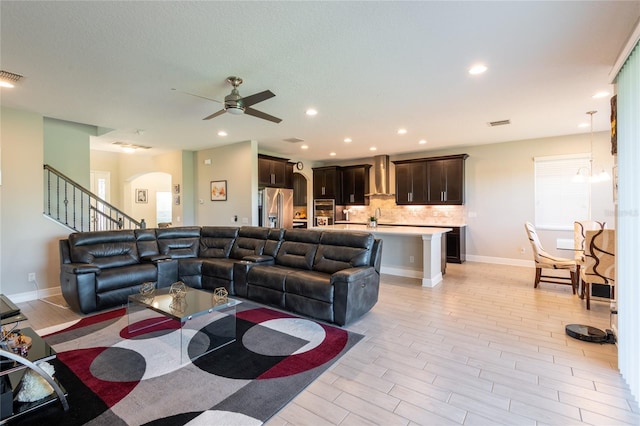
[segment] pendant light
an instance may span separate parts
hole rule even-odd
[[[593,115],[598,112],[594,110],[595,111],[588,111],[587,113],[590,117],[590,153],[589,162],[588,177],[581,173],[585,168],[583,167],[579,168],[572,180],[578,183],[586,182],[593,183],[608,181],[612,178],[602,167],[601,173],[594,173],[593,170]]]

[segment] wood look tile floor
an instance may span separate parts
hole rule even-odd
[[[567,324],[576,323],[592,325],[603,330],[609,328],[609,303],[593,301],[591,311],[586,310],[583,302],[566,286],[542,283],[538,289],[533,288],[534,269],[528,268],[467,262],[461,265],[448,264],[445,279],[437,288],[422,288],[419,280],[383,275],[379,301],[372,311],[347,328],[366,337],[268,422],[266,426],[297,425],[562,425],[582,424],[603,425],[640,425],[640,410],[617,369],[617,349],[615,345],[583,342],[567,336],[564,329]],[[19,304],[33,328],[38,329],[76,319],[76,314],[39,301]],[[47,299],[60,304],[64,303],[61,296]]]

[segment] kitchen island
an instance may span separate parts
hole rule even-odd
[[[314,229],[329,230],[346,230],[363,231],[373,233],[375,237],[383,240],[383,246],[381,272],[396,275],[414,278],[421,278],[423,287],[434,287],[442,281],[444,272],[442,264],[442,243],[444,234],[450,232],[453,228],[437,228],[379,225],[374,228],[358,224],[338,224],[336,225],[314,227]]]

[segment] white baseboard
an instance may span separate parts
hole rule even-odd
[[[474,262],[486,263],[493,264],[500,264],[505,265],[516,266],[529,267],[534,268],[535,264],[533,260],[524,260],[508,258],[490,257],[486,256],[470,255],[466,255],[466,260]]]
[[[423,274],[422,270],[411,269],[399,267],[395,267],[381,266],[381,273],[386,274],[405,277],[412,278],[416,278],[423,279]]]
[[[14,303],[22,303],[40,299],[60,295],[61,291],[60,287],[51,287],[53,288],[48,288],[26,292],[14,294],[8,296],[10,300]]]

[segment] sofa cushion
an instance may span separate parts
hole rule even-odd
[[[159,251],[155,231],[154,229],[136,229],[134,231],[136,238],[136,243],[138,251],[140,258],[155,256],[159,254]]]
[[[156,282],[157,278],[157,269],[153,264],[148,263],[144,264],[139,264],[107,269],[102,270],[101,274],[96,276],[96,293],[102,293],[118,289],[133,287],[141,284],[145,282]]]
[[[137,249],[135,235],[133,230],[123,230],[121,231],[105,231],[74,233],[69,235],[70,256],[73,263],[90,263],[96,265],[102,269],[133,265],[139,263],[139,257]]]
[[[160,228],[156,229],[156,234],[158,241],[158,246],[161,254],[168,255],[173,259],[177,259],[198,257],[199,251],[200,235],[201,227],[178,227],[176,228]]]
[[[258,227],[244,226],[239,229],[238,234],[233,246],[229,257],[240,260],[246,256],[253,255],[262,255],[263,253],[266,241],[269,234],[269,228],[263,227]]]
[[[275,257],[279,249],[281,244],[284,237],[284,228],[273,228],[270,229],[264,249],[263,254],[268,256]]]
[[[225,258],[229,257],[233,245],[238,234],[238,227],[219,227],[202,227],[201,231],[199,253],[199,257],[204,258]]]
[[[330,283],[330,276],[325,273],[314,271],[297,271],[287,275],[285,283],[285,292],[288,294],[294,294],[325,302],[332,303],[334,294],[333,287]]]
[[[370,265],[371,256],[371,249],[374,239],[372,234],[360,232],[338,232],[328,231],[323,233],[314,260],[313,269],[328,274],[332,274],[340,270],[349,268]]]
[[[277,253],[275,263],[278,265],[305,270],[311,270],[319,241],[322,234],[320,231],[300,230],[285,230],[284,240],[281,244],[280,248]]]
[[[233,280],[233,266],[237,261],[233,259],[218,258],[214,259],[209,259],[203,260],[202,265],[202,276],[213,277],[223,279],[229,281]]]
[[[247,284],[262,287],[264,287],[283,292],[285,291],[285,280],[287,276],[295,271],[294,269],[281,267],[274,265],[257,265],[251,268],[250,267],[247,277]]]

